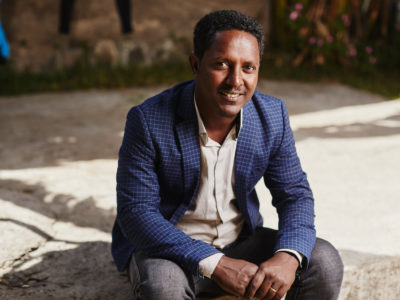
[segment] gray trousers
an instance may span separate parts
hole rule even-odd
[[[132,256],[128,269],[128,273],[133,293],[133,299],[152,300],[170,300],[193,299],[197,296],[217,296],[228,295],[211,279],[195,276],[187,273],[178,265],[172,261],[164,259],[146,257],[142,252],[136,252]],[[286,296],[286,300],[329,300],[337,299],[339,294],[343,276],[343,264],[337,250],[328,242],[318,238],[312,252],[308,268],[298,269],[294,283]],[[236,242],[222,250],[228,257],[244,259],[258,265],[272,256],[276,237],[276,230],[265,228],[260,228],[251,237],[239,238]]]

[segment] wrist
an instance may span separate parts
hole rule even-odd
[[[199,262],[199,266],[201,273],[203,276],[211,279],[213,273],[216,267],[223,255],[222,253],[217,253],[215,254],[210,256],[204,259]]]
[[[296,270],[300,267],[300,263],[296,256],[293,254],[289,252],[285,252],[282,251],[274,253],[274,257],[276,258],[283,261],[285,264],[289,264],[295,270]]]
[[[284,252],[290,255],[291,255],[297,259],[299,263],[299,268],[302,268],[302,264],[304,256],[300,253],[297,251],[292,249],[282,248],[280,249],[279,249],[274,253],[283,252]]]

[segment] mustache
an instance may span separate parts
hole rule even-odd
[[[220,92],[236,94],[244,94],[246,91],[246,89],[242,87],[243,88],[238,87],[240,88],[235,88],[228,86],[224,86],[217,90]]]

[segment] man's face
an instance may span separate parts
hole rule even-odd
[[[214,40],[210,47],[206,51],[200,61],[193,53],[190,57],[190,61],[196,82],[196,90],[195,88],[196,101],[203,118],[227,118],[232,119],[236,117],[240,110],[251,98],[257,85],[259,65],[260,65],[259,51],[257,39],[251,34],[244,31],[234,30],[216,32]]]

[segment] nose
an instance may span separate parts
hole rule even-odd
[[[235,67],[231,68],[227,78],[226,83],[230,85],[235,88],[237,88],[241,86],[243,82],[242,73],[240,68],[238,67]]]

